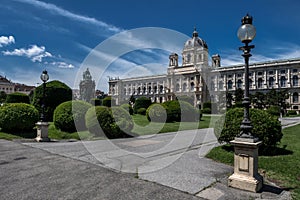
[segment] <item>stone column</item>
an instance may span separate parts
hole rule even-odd
[[[37,129],[37,137],[34,139],[38,142],[49,142],[50,140],[50,138],[48,138],[48,129],[49,123],[47,122],[42,122],[40,121],[36,123]]]
[[[263,142],[259,141],[247,141],[250,139],[238,138],[234,138],[236,139],[230,142],[234,147],[235,154],[234,155],[234,174],[231,175],[228,180],[228,186],[232,187],[253,192],[257,192],[262,189],[263,183],[263,178],[258,172],[258,147]]]

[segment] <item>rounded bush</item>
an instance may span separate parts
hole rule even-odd
[[[24,103],[28,104],[30,103],[29,96],[25,94],[17,92],[9,94],[8,94],[6,98],[6,101],[4,102],[9,103]]]
[[[158,103],[150,105],[146,111],[146,115],[148,120],[150,121],[157,122],[166,122],[167,117],[166,106],[163,104],[156,104]]]
[[[85,121],[85,115],[88,109],[92,107],[92,105],[86,102],[77,100],[75,101],[68,101],[61,104],[55,109],[53,118],[54,124],[56,128],[66,132],[73,133],[73,132],[86,130]]]
[[[199,121],[200,114],[199,113],[197,109],[193,107],[190,103],[183,101],[179,101],[180,105],[181,113],[181,121],[188,122]]]
[[[135,100],[134,108],[132,109],[134,109],[134,113],[137,113],[138,111],[138,109],[143,108],[147,109],[151,104],[152,104],[151,99],[150,99],[146,97],[139,97],[139,98]]]
[[[288,110],[287,113],[289,115],[297,115],[297,111],[295,110]]]
[[[180,109],[180,105],[178,101],[174,100],[170,101],[167,101],[162,104],[166,107],[167,111],[167,122],[175,122],[173,121],[179,122],[181,117],[180,113],[181,113]]]
[[[205,114],[211,114],[211,108],[203,108],[202,113]]]
[[[102,136],[106,135],[106,137],[111,138],[118,138],[127,136],[133,128],[134,124],[131,117],[127,111],[122,108],[118,107],[114,107],[110,108],[105,106],[98,106],[94,107],[91,107],[87,112],[85,116],[86,127],[87,127],[90,132],[91,133],[97,136]]]
[[[262,141],[262,145],[259,149],[265,149],[269,147],[274,147],[281,139],[283,135],[281,129],[281,125],[279,119],[263,110],[255,109],[250,109],[250,117],[253,127],[252,132]],[[241,133],[241,129],[240,128],[244,113],[244,108],[234,108],[226,112],[226,115],[224,115],[216,122],[216,126],[214,130],[215,134],[218,139],[220,143],[224,142],[228,143]]]
[[[53,121],[53,114],[56,107],[62,103],[68,101],[72,100],[72,91],[70,87],[63,83],[55,80],[56,81],[51,81],[46,83],[45,100],[45,112],[46,120],[49,121]],[[35,89],[33,97],[32,104],[38,109],[40,113],[42,112],[42,108],[43,90],[43,85],[41,85]]]
[[[35,126],[35,124],[39,119],[39,113],[37,109],[33,106],[29,104],[21,103],[10,103],[8,104],[3,105],[5,106],[0,107],[0,123],[1,131],[17,134],[20,132],[32,131]]]
[[[91,98],[91,104],[94,106],[101,106],[102,102],[102,100],[97,98],[93,98],[92,100]]]
[[[116,104],[114,99],[112,97],[109,96],[105,97],[102,101],[102,105],[108,107],[114,106]]]
[[[280,107],[278,106],[270,106],[267,110],[268,113],[275,116],[279,117],[280,115]]]
[[[137,114],[144,115],[146,115],[146,108],[140,108],[137,110]]]
[[[123,104],[120,106],[120,107],[124,109],[129,112],[130,115],[133,115],[133,110],[132,106],[127,103]]]

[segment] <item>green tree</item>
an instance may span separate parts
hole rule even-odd
[[[240,107],[242,106],[242,102],[244,97],[244,92],[241,88],[237,88],[239,89],[236,89],[234,94],[235,98],[234,97],[236,107]]]
[[[46,82],[45,101],[45,110],[46,120],[49,121],[53,121],[53,114],[56,107],[62,103],[68,101],[72,100],[72,92],[71,88],[66,85],[66,84],[56,80],[55,80],[47,83]],[[41,114],[42,110],[42,106],[43,92],[43,85],[38,86],[34,91],[34,95],[32,103],[38,110]]]
[[[29,96],[25,94],[17,92],[9,94],[8,94],[5,102],[8,103],[25,103],[29,104],[30,103]]]
[[[267,103],[266,102],[266,95],[264,93],[260,92],[257,92],[253,95],[251,95],[251,101],[253,104],[255,108],[261,109],[265,108]]]
[[[232,93],[228,92],[226,92],[225,96],[226,94],[226,107],[228,108],[232,108],[233,98],[233,97]]]
[[[146,109],[152,104],[151,99],[150,99],[146,97],[138,97],[140,98],[136,99],[133,109],[134,109],[134,113],[138,113],[137,112],[140,108],[144,108]]]

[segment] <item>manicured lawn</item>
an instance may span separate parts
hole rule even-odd
[[[133,115],[133,119],[135,123],[134,130],[133,128],[132,132],[139,135],[143,135],[160,133],[171,132],[175,132],[179,130],[186,130],[199,129],[211,127],[213,126],[215,121],[220,117],[218,116],[203,116],[200,122],[177,122],[167,123],[149,122],[146,117],[147,116],[139,115]]]
[[[291,190],[294,199],[300,199],[300,125],[283,129],[283,137],[280,144],[276,155],[270,156],[259,156],[259,169],[260,171],[264,170],[268,179],[276,183],[283,188]],[[217,147],[210,151],[207,157],[226,164],[233,165],[233,152],[229,145],[225,145],[223,146]]]
[[[181,122],[163,123],[159,123],[149,122],[146,117],[147,116],[141,115],[132,115],[135,124],[132,133],[139,135],[143,135],[160,133],[171,132],[175,132],[179,130],[186,130],[206,128],[214,126],[214,122],[220,117],[218,116],[211,116],[209,115],[203,116],[200,122]],[[71,133],[64,132],[56,129],[53,123],[54,122],[50,122],[48,133],[49,138],[54,139],[60,140],[65,139],[76,139],[78,140],[83,139],[88,140],[103,139],[101,138],[96,138],[91,134],[87,131],[83,131],[78,133],[77,132]],[[32,133],[26,134],[21,134],[21,136],[18,136],[11,134],[0,132],[0,139],[5,139],[10,140],[24,138],[33,138],[37,135],[35,129]]]

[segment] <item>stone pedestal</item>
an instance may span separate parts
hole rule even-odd
[[[234,147],[234,174],[231,175],[228,180],[228,186],[232,187],[253,192],[258,192],[262,188],[263,184],[263,178],[258,172],[258,148],[262,141],[256,142],[258,141],[251,141],[248,139],[238,138],[234,138],[236,139],[230,142]]]
[[[37,137],[34,139],[38,142],[47,142],[51,140],[48,137],[48,129],[49,123],[47,122],[38,122],[36,123],[37,129]]]

